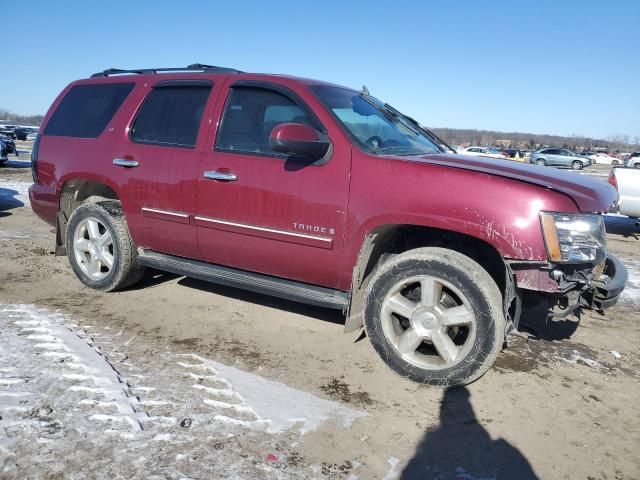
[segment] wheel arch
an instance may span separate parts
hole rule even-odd
[[[66,255],[65,240],[67,223],[71,215],[76,208],[91,197],[96,197],[104,199],[116,200],[120,199],[113,186],[103,181],[95,179],[78,177],[76,178],[70,178],[65,180],[60,190],[58,211],[56,218],[56,237],[55,254],[58,256]]]
[[[513,273],[496,247],[482,238],[457,231],[421,225],[405,224],[387,224],[379,226],[368,232],[363,241],[352,272],[351,289],[351,299],[345,325],[345,332],[357,331],[363,324],[363,308],[364,294],[370,278],[378,265],[397,254],[421,247],[438,247],[450,249],[467,256],[484,268],[495,281],[503,297],[505,308],[505,315],[508,321],[516,316],[515,295],[515,287]]]

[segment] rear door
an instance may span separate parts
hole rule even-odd
[[[161,80],[150,86],[137,112],[131,111],[132,121],[112,151],[112,169],[117,169],[126,195],[122,200],[129,227],[138,246],[160,252],[189,257],[198,257],[195,227],[192,222],[196,201],[196,179],[206,130],[201,121],[214,87],[213,82],[208,80]]]
[[[281,85],[263,82],[237,81],[228,90],[226,102],[219,102],[220,127],[207,146],[198,175],[196,229],[201,256],[210,262],[330,287],[337,286],[346,215],[351,155],[351,145],[333,143],[332,152],[323,160],[313,164],[271,151],[269,144],[269,134],[276,125],[283,123],[298,123],[313,126],[321,136],[328,132],[301,94]]]

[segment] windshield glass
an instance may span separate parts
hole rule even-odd
[[[349,89],[324,85],[311,87],[316,94],[337,118],[352,139],[364,150],[375,155],[417,155],[444,152],[427,133],[413,121],[388,105],[373,97]]]

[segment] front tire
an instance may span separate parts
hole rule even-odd
[[[127,287],[134,284],[142,277],[145,269],[137,264],[137,250],[129,233],[120,202],[112,200],[104,200],[93,202],[89,200],[74,210],[67,224],[66,239],[66,248],[70,264],[76,276],[83,284],[94,289],[107,292]]]
[[[421,248],[400,254],[377,268],[365,292],[364,322],[366,332],[374,348],[383,360],[394,372],[415,382],[445,387],[469,384],[481,376],[493,365],[504,341],[506,324],[502,306],[502,296],[492,277],[472,259],[452,250],[440,248]]]
[[[546,166],[547,164],[545,160],[543,159],[538,159],[535,161],[536,165],[542,166]]]

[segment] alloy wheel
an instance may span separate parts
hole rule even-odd
[[[430,370],[438,370],[451,367],[461,362],[468,355],[476,339],[477,324],[475,315],[470,303],[461,291],[445,280],[432,276],[423,275],[410,278],[397,283],[384,298],[381,311],[382,330],[388,343],[400,357],[414,366]]]
[[[94,217],[88,217],[79,222],[75,229],[73,243],[74,254],[78,264],[84,273],[94,280],[102,280],[109,274],[114,264],[115,245],[111,234],[104,224]]]

